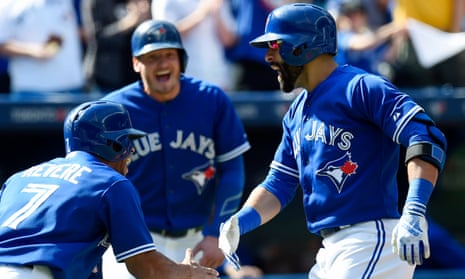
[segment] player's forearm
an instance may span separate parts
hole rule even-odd
[[[261,218],[261,225],[266,223],[276,216],[281,210],[281,205],[278,199],[271,193],[264,188],[259,186],[252,191],[244,205],[244,207],[253,207],[257,211]]]
[[[414,158],[408,162],[407,167],[409,187],[403,212],[405,214],[424,216],[426,213],[427,204],[434,189],[435,184],[437,180],[439,171],[438,171],[437,167],[428,162],[422,160],[418,158]]]
[[[252,192],[244,205],[233,217],[237,217],[238,226],[240,235],[243,235],[249,232],[266,223],[279,213],[281,208],[281,204],[277,198],[270,192],[261,186],[257,186]]]
[[[408,180],[411,181],[411,180],[421,178],[430,181],[434,186],[436,183],[438,178],[439,172],[437,168],[433,165],[432,164],[417,158],[414,158],[408,162],[407,166]]]

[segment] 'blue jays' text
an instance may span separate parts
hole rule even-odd
[[[176,138],[169,142],[169,146],[174,149],[190,150],[204,156],[208,159],[213,159],[215,156],[214,143],[212,139],[201,135],[197,135],[192,132],[185,134],[183,130],[178,130],[176,134]],[[160,140],[160,136],[158,132],[154,132],[149,134],[145,137],[140,138],[134,141],[134,145],[136,152],[132,157],[133,161],[137,160],[140,156],[147,156],[151,152],[156,152],[162,150],[162,143]]]

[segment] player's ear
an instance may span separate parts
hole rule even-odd
[[[136,58],[138,57],[132,57],[133,66],[133,70],[137,73],[141,72],[140,71],[140,66],[141,62]]]

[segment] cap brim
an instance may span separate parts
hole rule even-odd
[[[249,42],[250,45],[254,47],[263,48],[268,48],[268,42],[278,40],[282,38],[282,36],[281,34],[271,33],[266,33],[256,38]]]

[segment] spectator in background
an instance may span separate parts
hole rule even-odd
[[[87,90],[95,90],[106,93],[133,82],[137,80],[138,76],[132,69],[132,58],[130,44],[130,38],[137,25],[151,17],[150,12],[150,2],[147,0],[82,0],[82,6],[81,6],[84,30],[86,35],[87,47],[84,60],[84,70],[86,78]]]
[[[358,0],[363,6],[366,12],[368,26],[372,29],[376,29],[392,21],[391,9],[390,8],[391,0]],[[350,4],[354,0],[327,0],[323,5],[335,18],[339,18],[341,11],[341,7],[345,4]]]
[[[71,0],[1,0],[0,5],[0,54],[9,57],[9,72],[11,80],[11,89],[13,96],[30,98],[46,96],[52,93],[78,93],[82,92],[84,81],[82,67],[82,54],[75,11]]]
[[[181,34],[184,46],[189,56],[189,66],[186,70],[186,74],[201,79],[219,86],[224,90],[230,90],[232,87],[232,81],[229,61],[226,58],[225,49],[235,44],[237,40],[234,19],[232,15],[228,0],[154,0],[152,3],[152,15],[153,19],[162,20],[166,20],[174,23]]]
[[[429,68],[425,68],[421,66],[417,57],[411,41],[407,34],[404,37],[397,40],[401,50],[392,65],[394,68],[395,75],[393,81],[397,86],[408,87],[419,87],[449,84],[453,86],[465,86],[465,50],[444,61]],[[408,19],[412,18],[445,32],[455,33],[463,31],[461,28],[465,13],[465,1],[461,0],[395,0],[392,7],[393,21],[398,24],[405,24]],[[429,43],[425,40],[425,44]]]
[[[396,52],[395,45],[391,44],[391,39],[396,36],[400,36],[407,31],[403,25],[397,25],[391,22],[385,24],[378,27],[370,27],[368,20],[369,18],[366,5],[363,0],[348,0],[340,2],[340,6],[337,13],[338,43],[338,53],[335,60],[340,64],[350,64],[375,74],[382,75],[388,79],[392,79],[392,73],[386,63],[391,61]]]
[[[81,7],[82,8],[81,2],[82,4],[83,0],[73,0],[73,4],[74,8],[77,18],[78,29],[81,45],[83,52],[85,52],[86,48],[86,40],[85,31],[83,26],[82,17]]]
[[[263,32],[267,15],[274,8],[269,1],[261,0],[230,0],[231,8],[236,22],[238,39],[236,44],[225,51],[228,58],[233,64],[236,74],[236,78],[233,85],[234,90],[260,91],[279,90],[279,84],[276,78],[276,74],[269,66],[264,59],[265,53],[265,49],[254,48],[250,47],[249,42],[259,34]]]
[[[10,88],[10,79],[8,71],[8,59],[4,57],[0,56],[0,94],[5,93],[9,93],[11,89]]]
[[[230,0],[232,12],[236,22],[236,27],[238,39],[236,44],[226,49],[226,56],[232,63],[234,75],[233,90],[240,91],[272,91],[279,90],[279,84],[276,78],[276,74],[269,66],[263,58],[266,52],[263,49],[251,48],[248,42],[263,32],[267,15],[273,9],[284,4],[294,2],[303,2],[312,3],[323,6],[326,1],[322,0],[318,1],[304,0],[276,0],[272,1],[268,0]]]

